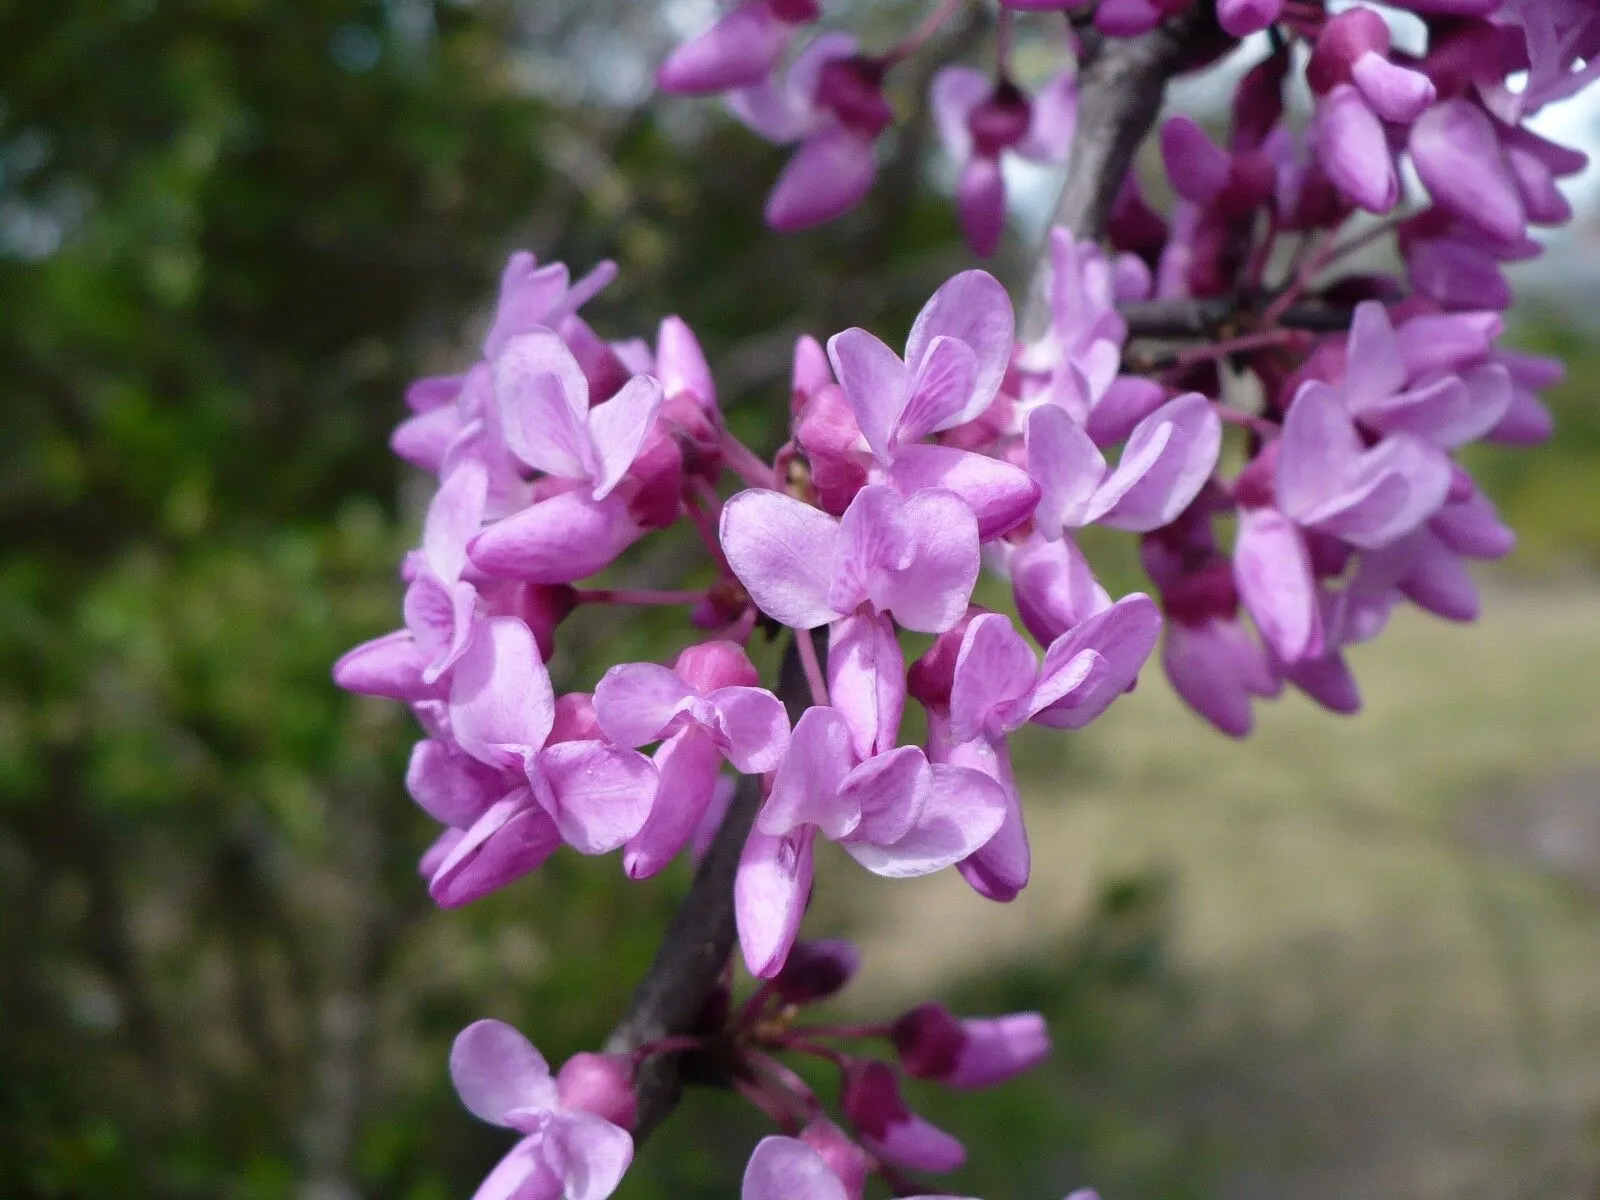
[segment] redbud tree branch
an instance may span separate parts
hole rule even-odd
[[[659,1038],[690,1033],[724,976],[736,939],[733,886],[740,857],[762,801],[761,778],[742,775],[723,820],[624,1015],[607,1042],[606,1051],[623,1055]],[[680,1053],[652,1055],[639,1069],[636,1080],[638,1103],[635,1142],[642,1141],[675,1108],[681,1094]],[[784,653],[777,694],[787,707],[792,724],[812,701],[810,691],[793,641]]]

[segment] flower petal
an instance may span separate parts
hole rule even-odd
[[[767,799],[758,816],[755,826],[767,835],[782,836],[804,825],[814,825],[833,841],[852,832],[861,820],[861,810],[840,795],[840,786],[855,762],[851,747],[851,731],[842,713],[831,707],[810,707],[802,714],[791,735],[788,751],[773,780]]]
[[[956,766],[933,765],[928,770],[923,802],[914,825],[894,843],[847,840],[841,845],[868,870],[883,877],[902,878],[926,875],[966,859],[987,844],[999,830],[1007,811],[1007,796],[1001,785],[981,771]]]
[[[595,716],[607,737],[622,746],[637,747],[661,738],[668,725],[697,693],[675,672],[657,663],[622,663],[609,669],[594,689]]]
[[[753,1151],[743,1177],[741,1200],[848,1200],[846,1189],[818,1152],[798,1138],[769,1136],[762,1139]]]
[[[895,745],[906,699],[905,663],[891,620],[883,615],[856,614],[832,623],[827,661],[829,698],[849,727],[852,750],[858,759],[867,759]]]
[[[927,488],[942,488],[956,493],[972,510],[977,521],[980,540],[989,541],[1011,531],[1032,516],[1040,498],[1040,487],[1025,470],[997,458],[944,445],[926,443],[900,446],[887,475],[903,497]]]
[[[557,1088],[545,1059],[529,1040],[511,1025],[497,1020],[487,1019],[474,1022],[459,1033],[453,1044],[449,1062],[452,1081],[465,1107],[480,1119],[503,1126],[505,1114],[516,1109],[551,1109],[557,1106]]]
[[[794,498],[775,491],[752,489],[733,496],[724,507],[720,530],[720,542],[730,566],[760,609],[784,625],[807,630],[827,623],[837,615],[827,602],[834,580],[840,540],[839,525],[832,517]]]
[[[579,363],[559,336],[549,329],[539,329],[513,337],[493,363],[494,395],[506,445],[517,458],[540,471],[570,479],[589,479],[595,467],[588,429],[589,387]]]
[[[547,1127],[544,1151],[546,1160],[563,1181],[565,1200],[607,1200],[615,1191],[632,1160],[633,1142],[629,1133],[601,1117],[581,1111],[565,1110],[556,1115]]]
[[[564,840],[584,854],[598,854],[617,849],[639,832],[648,817],[657,792],[658,777],[654,765],[641,753],[597,741],[586,740],[560,743],[546,747],[538,756],[538,768],[548,784],[553,816]]]
[[[449,716],[454,737],[463,750],[483,763],[500,768],[521,768],[527,756],[544,745],[554,722],[554,701],[549,677],[532,632],[516,617],[497,617],[479,622],[467,649],[458,662],[450,686]]]
[[[455,844],[430,878],[429,894],[443,908],[458,907],[498,889],[537,869],[561,844],[560,833],[551,817],[535,804],[530,789],[522,788],[492,805]]]
[[[986,731],[997,734],[1010,732],[1027,720],[1021,704],[1033,687],[1039,670],[1035,654],[1005,615],[990,613],[975,617],[968,626],[957,658],[950,697],[950,735],[958,742],[966,742]]]
[[[861,432],[875,456],[886,462],[891,458],[894,435],[911,394],[912,376],[906,366],[889,346],[864,329],[848,328],[828,340],[828,355]]]
[[[649,375],[637,375],[630,379],[614,396],[590,410],[588,420],[596,468],[592,497],[600,501],[613,490],[632,465],[655,423],[663,398],[663,390],[659,381]]]
[[[809,894],[813,872],[813,828],[803,826],[785,835],[773,836],[756,829],[751,832],[743,852],[734,884],[735,913],[741,948],[748,970],[758,978],[772,978],[782,967],[796,936]]]
[[[598,503],[581,491],[566,491],[536,503],[483,529],[468,545],[468,554],[476,568],[489,575],[546,584],[572,583],[606,568],[640,536],[640,529],[630,516],[626,501],[614,491]]]
[[[994,401],[1014,349],[1015,319],[1009,295],[996,278],[980,269],[961,272],[939,287],[918,315],[907,339],[905,361],[912,374],[919,374],[936,338],[946,336],[968,344],[976,358],[976,369],[972,390],[962,411],[951,414],[940,428],[949,428],[976,418]]]

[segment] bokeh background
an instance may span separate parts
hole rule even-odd
[[[509,1140],[459,1109],[443,1070],[450,1037],[479,1015],[515,1021],[555,1059],[599,1042],[640,973],[685,875],[625,887],[616,862],[559,855],[541,874],[462,911],[434,912],[413,869],[432,832],[400,783],[412,729],[400,706],[340,696],[327,677],[337,653],[398,623],[397,558],[414,535],[419,486],[385,450],[407,379],[468,362],[504,255],[521,246],[577,265],[615,256],[623,276],[589,311],[607,335],[647,335],[666,311],[689,318],[708,347],[732,421],[758,445],[773,445],[794,334],[864,323],[896,342],[933,285],[969,262],[939,189],[946,176],[923,120],[902,126],[870,204],[824,232],[778,240],[759,227],[759,201],[779,159],[708,105],[651,98],[650,65],[710,13],[698,0],[0,0],[0,1196],[443,1200],[469,1194]],[[1345,721],[1292,699],[1263,711],[1257,738],[1236,746],[1190,719],[1155,674],[1090,732],[1028,739],[1019,753],[1037,849],[1035,884],[1007,909],[982,903],[953,877],[888,887],[829,859],[811,930],[858,935],[870,965],[842,1008],[879,1017],[936,994],[968,1012],[1039,1007],[1057,1031],[1056,1058],[1034,1076],[978,1098],[914,1097],[969,1143],[971,1163],[950,1186],[992,1200],[1043,1200],[1092,1182],[1111,1200],[1338,1196],[1593,1198],[1600,1184],[1600,384],[1592,216],[1525,283],[1514,340],[1568,358],[1555,443],[1535,453],[1483,452],[1473,462],[1524,541],[1486,581],[1486,617],[1471,628],[1408,615],[1356,659],[1369,710]],[[640,1157],[623,1198],[730,1197],[760,1123],[723,1095],[696,1093]],[[570,686],[590,682],[606,656],[647,653],[655,631],[587,623],[556,665]],[[860,2],[849,16],[867,35],[904,28],[913,9]],[[1036,244],[1025,225],[994,269],[1020,281]],[[1108,577],[1131,587],[1125,548],[1106,546]],[[988,33],[976,18],[948,37],[976,49]],[[897,96],[905,113],[927,79],[912,69]]]

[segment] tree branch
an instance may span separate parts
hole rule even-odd
[[[1172,299],[1135,302],[1120,306],[1119,311],[1127,323],[1130,338],[1208,339],[1252,331],[1260,327],[1253,321],[1270,300],[1270,295],[1236,294],[1198,299]],[[1340,332],[1349,329],[1352,313],[1349,306],[1311,300],[1290,306],[1273,324],[1278,327],[1316,332]]]
[[[742,776],[725,817],[630,1004],[607,1043],[607,1052],[624,1054],[658,1038],[690,1032],[721,981],[736,939],[733,883],[742,852],[763,798],[760,777]],[[635,1080],[639,1106],[634,1141],[641,1142],[675,1107],[681,1095],[680,1054],[654,1055],[642,1065]],[[784,654],[777,693],[786,705],[792,724],[811,702],[810,692],[792,640]]]
[[[1112,206],[1137,150],[1158,117],[1168,80],[1188,63],[1202,57],[1221,34],[1215,19],[1214,0],[1205,0],[1150,32],[1135,38],[1116,39],[1095,37],[1085,47],[1078,73],[1078,113],[1066,178],[1050,224],[1067,227],[1077,238],[1097,240],[1103,236]],[[1041,335],[1049,317],[1045,279],[1048,248],[1039,255],[1028,289],[1023,325],[1026,340]]]

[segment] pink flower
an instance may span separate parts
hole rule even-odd
[[[616,850],[640,831],[651,810],[657,787],[657,771],[643,755],[596,740],[550,741],[556,714],[549,678],[530,630],[516,618],[496,617],[479,623],[451,678],[447,731],[459,755],[444,749],[414,757],[409,781],[415,794],[442,797],[438,804],[423,803],[443,819],[465,825],[464,835],[432,874],[430,893],[446,907],[464,904],[537,868],[564,841],[586,854]]]
[[[845,714],[832,707],[812,707],[801,716],[743,854],[735,884],[735,905],[741,944],[751,973],[768,978],[779,972],[794,941],[811,883],[813,841],[819,833],[840,845],[870,871],[890,878],[928,874],[957,862],[984,844],[999,828],[1006,802],[1001,789],[979,772],[929,762],[920,748],[902,746],[863,760],[855,754],[853,732]]]
[[[893,1025],[892,1039],[907,1074],[962,1090],[990,1087],[1038,1066],[1050,1054],[1051,1042],[1042,1015],[1031,1011],[993,1018],[957,1019],[942,1005],[928,1002],[903,1014]]]
[[[771,74],[796,28],[817,18],[818,8],[814,0],[747,0],[723,14],[709,29],[678,47],[657,72],[657,85],[665,92],[680,94],[704,94],[757,85]]]
[[[721,520],[720,542],[731,568],[760,609],[781,623],[799,629],[812,629],[854,613],[865,604],[874,612],[890,612],[902,627],[934,633],[954,625],[965,609],[979,571],[978,525],[970,509],[954,492],[940,489],[921,490],[904,500],[887,486],[863,487],[840,520],[783,493],[757,489],[740,492],[727,502]]]
[[[664,868],[691,839],[712,800],[724,758],[743,773],[760,774],[777,768],[787,748],[790,727],[782,702],[757,685],[758,677],[743,649],[732,642],[710,642],[685,649],[673,670],[650,662],[612,666],[595,689],[595,709],[600,727],[611,741],[630,748],[661,740],[654,761],[661,781],[657,800],[643,826],[627,842],[623,863],[631,878],[644,878]]]
[[[853,1180],[852,1185],[847,1185],[821,1152],[810,1143],[810,1129],[802,1138],[769,1136],[759,1142],[752,1154],[743,1177],[741,1200],[859,1200],[861,1180]],[[905,1200],[941,1200],[932,1196],[913,1196]]]
[[[631,1161],[633,1149],[631,1135],[611,1122],[569,1102],[570,1086],[559,1086],[538,1050],[512,1026],[493,1020],[479,1020],[462,1031],[455,1040],[450,1059],[451,1077],[465,1106],[482,1120],[516,1130],[524,1136],[491,1172],[476,1194],[476,1200],[604,1200],[614,1192]]]

